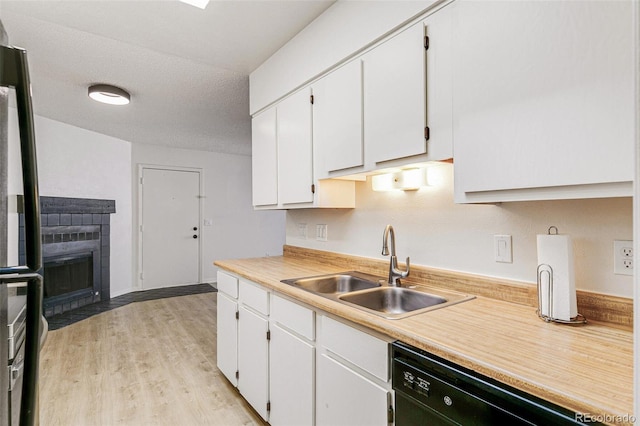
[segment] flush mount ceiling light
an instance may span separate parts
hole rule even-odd
[[[93,85],[88,88],[88,96],[99,102],[115,105],[127,105],[130,101],[130,94],[126,91],[120,88],[110,85],[101,84],[97,85]]]
[[[210,0],[179,0],[179,1],[196,7],[204,10],[208,4]]]

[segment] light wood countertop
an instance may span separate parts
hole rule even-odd
[[[299,256],[280,256],[260,258],[215,261],[218,267],[321,310],[367,327],[422,349],[578,413],[606,416],[604,423],[621,424],[633,411],[633,331],[592,321],[585,325],[571,326],[544,322],[538,318],[534,307],[481,296],[469,301],[398,320],[389,320],[279,282],[279,280],[353,270],[384,276],[370,264],[358,264],[357,260],[348,268],[338,262],[334,264],[323,259],[319,262]]]

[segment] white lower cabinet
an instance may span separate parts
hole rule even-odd
[[[218,290],[217,299],[217,339],[216,343],[217,353],[217,365],[220,370],[235,387],[237,383],[238,360],[237,355],[238,321],[237,317],[238,307],[238,278],[218,270],[217,275],[217,286]]]
[[[217,351],[217,365],[220,370],[233,385],[237,387],[238,357],[237,347],[238,345],[238,322],[236,316],[238,309],[237,302],[220,291],[217,296],[217,341],[216,345]]]
[[[341,321],[335,320],[327,316],[321,316],[318,321],[318,361],[316,371],[317,382],[316,393],[316,424],[330,426],[349,425],[386,426],[393,421],[391,411],[393,406],[390,376],[389,343],[391,339],[373,332],[369,332]]]
[[[245,281],[223,272],[218,272],[217,323],[217,366],[263,419],[268,420],[269,374],[269,353],[268,334],[269,292],[256,284]]]
[[[270,354],[270,424],[274,426],[285,425],[297,426],[302,425],[312,425],[314,420],[314,366],[315,350],[314,346],[274,323],[271,327]]]
[[[267,336],[269,329],[267,319],[241,305],[239,309],[238,336],[238,389],[243,396],[263,419],[268,420],[268,366],[269,350]]]
[[[217,327],[217,366],[260,416],[274,426],[332,425],[377,425],[386,426],[393,421],[388,414],[393,406],[390,377],[389,343],[392,339],[348,322],[329,318],[326,314],[287,298],[271,293],[258,284],[239,279],[230,274],[218,272]]]
[[[319,358],[317,368],[317,411],[316,415],[317,425],[372,426],[376,425],[387,426],[389,422],[388,417],[388,409],[390,405],[390,391],[363,376],[327,355],[323,353]]]
[[[310,425],[314,424],[315,357],[315,311],[272,293],[271,298],[270,327],[270,409],[270,425],[275,426],[289,426]]]

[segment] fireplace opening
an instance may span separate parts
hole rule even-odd
[[[89,290],[93,290],[93,254],[91,252],[70,256],[64,256],[48,259],[44,266],[44,298],[46,299],[57,296]]]

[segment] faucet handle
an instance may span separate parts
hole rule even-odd
[[[406,270],[401,273],[401,278],[405,278],[409,275],[410,271],[410,259],[408,256],[406,259]]]

